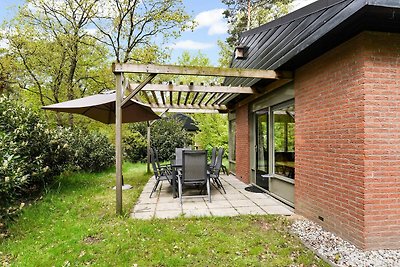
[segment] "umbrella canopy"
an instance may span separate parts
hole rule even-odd
[[[101,122],[108,124],[112,124],[115,123],[115,111],[116,93],[112,92],[108,93],[99,94],[77,99],[42,107],[43,109],[62,112],[80,114]],[[122,122],[124,123],[146,121],[154,120],[161,118],[156,114],[154,113],[150,107],[142,104],[133,100],[130,100],[122,106]]]

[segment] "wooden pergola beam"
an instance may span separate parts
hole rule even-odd
[[[182,75],[208,76],[221,77],[255,78],[262,79],[269,79],[292,78],[292,72],[282,72],[271,70],[249,69],[222,68],[214,67],[192,66],[161,65],[149,64],[129,64],[113,63],[112,67],[112,71],[116,74],[117,73],[136,73],[159,74]]]
[[[193,92],[216,93],[225,93],[246,94],[254,94],[255,90],[250,87],[222,86],[210,86],[182,85],[152,84],[148,84],[141,89],[143,91],[152,91],[175,92]],[[130,84],[131,88],[136,88],[139,84]]]

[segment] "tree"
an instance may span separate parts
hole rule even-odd
[[[277,18],[288,13],[289,9],[289,4],[294,0],[221,0],[228,8],[224,11],[224,15],[230,25],[228,32],[230,36],[227,39],[228,44],[233,47],[239,44],[239,37],[242,32],[259,26]]]
[[[112,49],[116,61],[123,63],[132,61],[141,62],[154,62],[166,57],[162,47],[163,43],[170,38],[175,38],[179,36],[181,31],[185,30],[190,27],[188,23],[190,18],[184,11],[182,0],[148,0],[144,1],[134,0],[97,0],[97,15],[90,20],[97,28],[101,34],[98,40]],[[146,57],[140,56],[145,55]]]
[[[229,44],[228,42],[224,42],[220,40],[218,40],[218,45],[220,50],[219,53],[219,59],[218,59],[220,68],[221,67],[229,67],[231,63],[232,59],[232,52],[234,51],[234,47]]]
[[[151,127],[151,145],[157,148],[160,160],[169,160],[175,151],[175,147],[182,147],[192,144],[192,139],[189,133],[183,129],[183,122],[178,119],[171,116],[155,121]],[[147,133],[147,123],[137,123],[129,125],[130,133],[124,138],[125,150],[129,159],[132,161],[143,161],[146,159],[147,147],[146,137]]]
[[[30,93],[25,95],[37,97],[39,106],[69,100],[109,88],[113,85],[111,72],[104,70],[109,68],[109,63],[106,58],[108,53],[105,47],[98,44],[89,32],[89,23],[94,11],[96,0],[28,0],[26,4],[21,8],[18,16],[7,25],[8,29],[6,35],[10,45],[9,54],[19,65],[20,70],[13,78],[20,88]],[[72,115],[69,122],[72,126]]]

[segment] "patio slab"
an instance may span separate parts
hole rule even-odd
[[[173,198],[171,186],[165,180],[150,199],[149,196],[155,180],[152,176],[132,210],[131,217],[137,219],[145,219],[160,218],[165,219],[170,218],[174,218],[182,216],[186,217],[221,216],[236,216],[246,214],[261,214],[294,215],[293,209],[280,202],[269,195],[265,193],[252,193],[245,190],[248,185],[242,182],[232,175],[221,175],[221,181],[224,186],[227,193],[226,194],[212,186],[212,202],[208,202],[207,195],[203,198],[183,198],[183,205],[180,205],[179,198]]]

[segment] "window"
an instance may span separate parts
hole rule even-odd
[[[287,106],[278,108],[273,110],[273,124],[274,156],[274,160],[275,174],[281,175],[290,178],[294,179],[295,159],[295,127],[295,119],[294,104]]]
[[[236,120],[230,120],[229,123],[229,167],[231,172],[235,173],[236,152]]]

